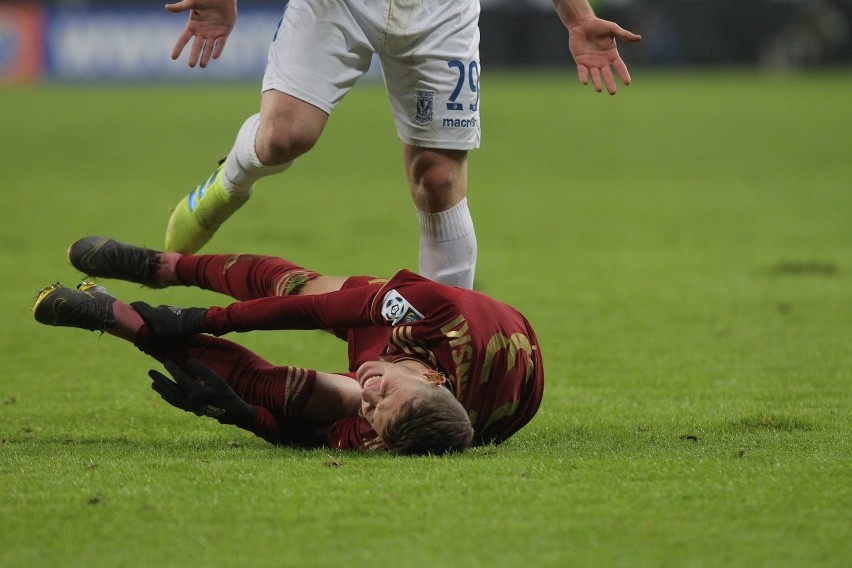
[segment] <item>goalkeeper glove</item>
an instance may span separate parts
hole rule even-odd
[[[249,429],[254,425],[257,415],[255,407],[241,399],[233,390],[214,370],[195,359],[190,359],[186,366],[188,373],[171,361],[167,361],[163,364],[175,380],[173,381],[156,370],[150,370],[148,374],[152,380],[152,388],[167,402],[173,406],[200,416],[209,416],[222,423]]]
[[[140,315],[147,324],[153,335],[158,338],[165,338],[181,336],[187,336],[205,332],[206,328],[204,319],[208,309],[202,308],[185,308],[162,305],[155,308],[144,302],[138,301],[130,304]]]

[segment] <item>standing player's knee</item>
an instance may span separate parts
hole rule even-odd
[[[460,201],[466,193],[466,187],[465,152],[458,151],[452,152],[425,151],[420,153],[416,158],[411,161],[409,171],[409,179],[412,196],[416,204],[421,210],[431,212],[439,212],[448,209]]]
[[[315,132],[308,128],[301,128],[295,124],[276,121],[259,129],[256,141],[256,150],[258,157],[265,166],[285,165],[311,150],[316,143],[320,132]]]

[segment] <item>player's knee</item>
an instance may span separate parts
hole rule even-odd
[[[259,130],[256,142],[256,150],[258,157],[263,164],[268,166],[285,164],[291,162],[312,149],[316,143],[320,132],[314,132],[309,129],[300,128],[296,125],[288,124],[274,123]]]
[[[417,169],[412,171],[411,182],[411,190],[415,202],[422,211],[437,212],[448,209],[460,201],[466,193],[466,175],[455,163],[438,160],[433,162],[427,167]]]

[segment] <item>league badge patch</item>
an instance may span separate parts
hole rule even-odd
[[[433,107],[435,92],[433,91],[416,90],[416,104],[415,121],[420,124],[426,124],[433,121]]]
[[[386,293],[382,302],[381,314],[384,319],[388,321],[393,325],[406,324],[421,320],[424,316],[417,310],[403,297],[394,289]]]

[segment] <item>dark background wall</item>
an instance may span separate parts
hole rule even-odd
[[[621,45],[621,54],[630,66],[689,67],[757,67],[779,69],[849,66],[852,62],[852,0],[598,0],[593,3],[598,14],[644,36],[641,44]],[[162,3],[149,0],[0,0],[0,82],[40,80],[100,81],[200,80],[201,74],[187,72],[184,66],[171,64],[167,55],[187,16],[166,14]],[[548,0],[481,0],[481,65],[494,69],[569,67],[572,63],[567,47],[567,33]],[[228,55],[204,74],[204,80],[250,80],[262,74],[268,46],[285,3],[281,0],[240,0],[241,18],[229,41]]]
[[[629,64],[671,66],[760,66],[786,67],[852,64],[852,0],[627,0],[616,2],[597,2],[596,9],[599,16],[614,21],[644,37],[641,43],[620,50]],[[491,66],[564,65],[571,61],[566,49],[567,33],[546,0],[483,0],[481,49],[483,61]]]

